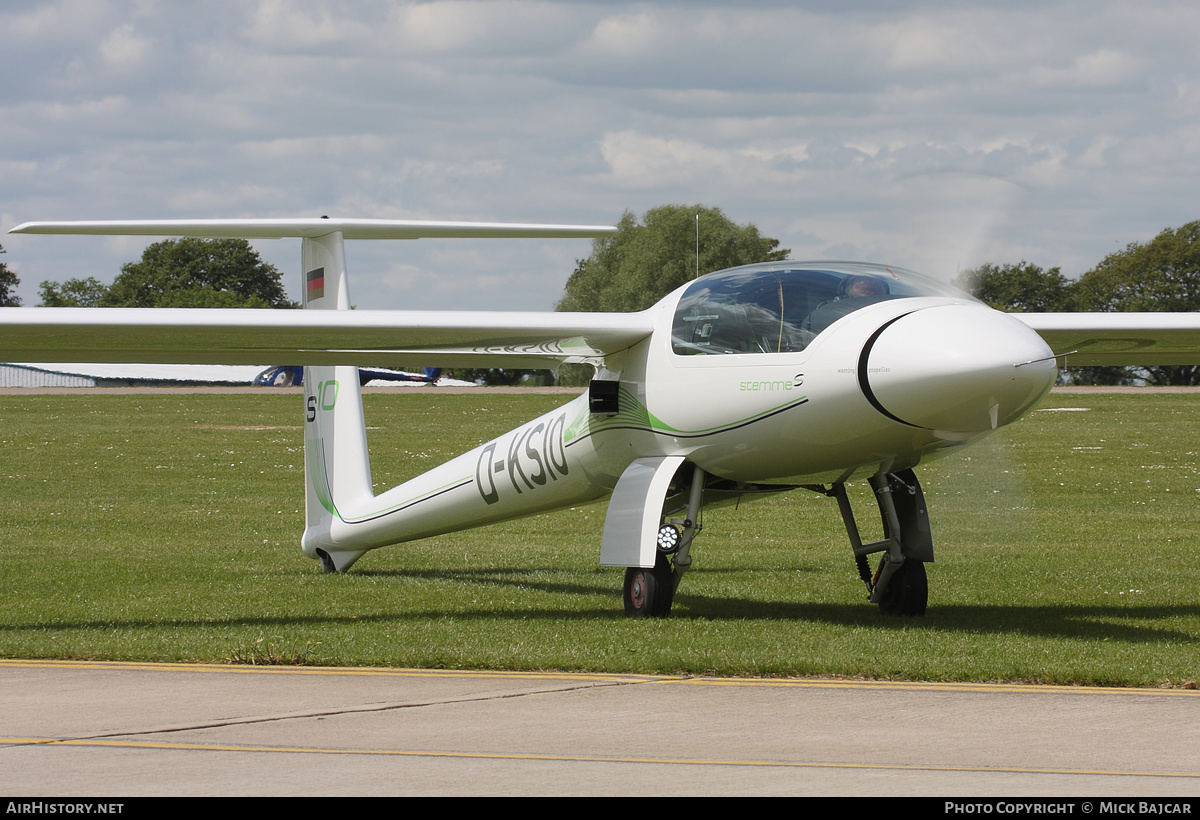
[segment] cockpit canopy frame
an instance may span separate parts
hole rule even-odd
[[[804,350],[823,330],[847,314],[882,301],[911,297],[942,296],[974,300],[959,290],[918,273],[899,267],[849,262],[799,262],[786,261],[738,267],[701,276],[688,287],[677,302],[672,331],[672,351],[678,355],[790,353]]]

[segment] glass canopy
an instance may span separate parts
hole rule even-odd
[[[709,274],[694,281],[679,299],[673,323],[672,346],[677,355],[732,354],[794,352],[803,350],[814,337],[842,316],[880,301],[919,296],[950,296],[970,299],[955,288],[902,268],[860,263],[821,262],[807,263],[785,261],[739,267]]]

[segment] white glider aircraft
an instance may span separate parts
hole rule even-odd
[[[643,312],[626,314],[351,310],[343,247],[344,239],[408,239],[422,237],[591,237],[612,233],[609,227],[323,219],[25,223],[12,232],[302,239],[305,311],[0,308],[0,350],[8,361],[262,364],[271,361],[304,363],[306,526],[300,546],[327,571],[345,571],[368,550],[611,496],[600,549],[601,565],[625,568],[624,602],[627,615],[667,615],[701,523],[701,506],[800,488],[836,498],[869,599],[888,614],[923,615],[927,599],[926,563],[934,559],[926,502],[913,469],[924,459],[989,433],[1027,413],[1049,390],[1065,353],[1077,365],[1188,364],[1200,363],[1200,314],[1002,314],[945,285],[901,268],[859,263],[787,261],[747,266],[701,276]],[[586,394],[379,496],[373,492],[357,366],[553,367],[562,362],[591,363],[597,371]],[[864,478],[874,490],[883,524],[882,540],[862,542],[844,484]],[[874,574],[866,559],[882,553]]]

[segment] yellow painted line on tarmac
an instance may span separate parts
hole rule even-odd
[[[1185,689],[1071,686],[1043,684],[894,681],[817,678],[724,678],[612,673],[540,672],[360,667],[261,666],[221,664],[19,659],[0,659],[0,668],[47,668],[93,670],[213,673],[268,675],[368,676],[379,677],[582,681],[587,682],[681,684],[692,686],[722,686],[836,689],[901,690],[933,692],[1016,693],[1041,694],[1085,694],[1190,697],[1200,697],[1200,689]]]
[[[1040,684],[944,682],[848,680],[830,679],[747,679],[725,678],[687,678],[671,681],[688,685],[721,686],[749,685],[763,687],[842,689],[872,689],[905,690],[931,692],[944,691],[948,692],[1062,694],[1170,696],[1200,697],[1200,690],[1117,687],[1095,687]]]
[[[35,738],[0,738],[0,746],[29,745],[63,747],[92,747],[214,752],[376,756],[451,759],[472,759],[540,762],[565,762],[771,768],[913,771],[1103,776],[1185,778],[1200,780],[1200,773],[1189,772],[1133,771],[1016,767],[954,766],[846,763],[803,761],[634,757],[580,755],[566,755],[366,749],[290,747],[104,740]]]
[[[357,667],[260,666],[244,665],[60,660],[0,660],[0,668],[24,668],[131,671],[252,674],[281,675],[360,676],[533,680],[559,680],[617,682],[659,682],[680,681],[684,678],[645,675],[556,672],[525,672],[473,670],[419,669]]]

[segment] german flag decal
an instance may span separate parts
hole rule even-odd
[[[306,302],[324,297],[324,267],[307,272],[306,277]]]

